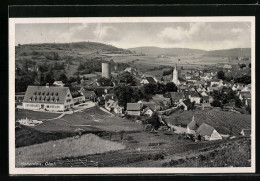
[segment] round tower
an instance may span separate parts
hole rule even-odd
[[[108,79],[111,79],[111,64],[109,63],[102,63],[102,77],[104,77]]]

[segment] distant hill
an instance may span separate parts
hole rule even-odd
[[[205,52],[203,56],[214,57],[251,57],[251,48],[237,48],[233,49],[219,50],[217,50],[209,51]]]
[[[156,56],[161,55],[172,56],[185,55],[189,55],[200,54],[206,52],[203,50],[197,49],[179,48],[164,48],[154,47],[150,46],[152,47],[142,47],[130,48],[129,50],[133,52],[134,50],[137,53],[143,53],[147,55],[151,55]]]
[[[21,52],[19,53],[25,52],[29,53],[31,51],[38,51],[36,50],[45,51],[63,51],[61,50],[68,51],[77,51],[96,52],[108,52],[121,51],[125,51],[124,49],[115,47],[115,46],[105,44],[101,43],[93,42],[74,42],[70,43],[52,43],[32,44],[25,44],[16,46],[16,52]]]

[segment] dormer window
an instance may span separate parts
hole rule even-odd
[[[37,92],[38,91],[34,92],[34,95],[38,94],[37,93]]]
[[[55,95],[58,96],[58,92],[57,91]]]
[[[41,92],[39,92],[38,95],[41,95]]]
[[[54,92],[52,92],[51,94],[53,97],[54,93]]]
[[[45,95],[45,92],[43,92],[42,95]]]
[[[46,95],[49,95],[49,92],[47,92]]]

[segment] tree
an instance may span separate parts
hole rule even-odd
[[[238,98],[236,98],[235,101],[235,106],[239,108],[242,106],[242,103],[240,99]]]
[[[166,82],[166,92],[177,92],[178,89],[176,85],[172,82],[168,82],[167,84]]]
[[[136,83],[132,75],[128,72],[124,72],[118,75],[118,79],[120,83],[124,83],[128,84],[135,85]]]
[[[119,106],[123,106],[125,109],[127,104],[128,103],[132,102],[132,97],[134,92],[132,88],[128,86],[117,86],[119,87],[115,87],[114,90],[115,97],[117,98]]]
[[[222,106],[221,102],[217,100],[212,100],[214,101],[210,104],[214,107],[222,107]]]
[[[144,94],[148,95],[155,94],[156,94],[157,90],[157,84],[149,83],[147,85],[146,83],[143,87]]]
[[[222,71],[218,71],[217,75],[218,79],[226,80],[225,79],[225,73],[221,70]]]
[[[59,77],[59,80],[63,82],[65,85],[68,81],[68,80],[67,76],[63,73],[61,73]]]
[[[240,64],[240,69],[242,69],[247,66],[244,64]]]

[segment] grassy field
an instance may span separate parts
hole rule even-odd
[[[50,119],[58,117],[58,116],[62,114],[58,113],[54,113],[42,112],[27,110],[19,109],[15,111],[15,120],[23,119],[27,117],[29,119],[34,119],[39,120]]]
[[[18,147],[30,146],[28,145],[38,144],[52,140],[56,140],[61,139],[68,137],[71,137],[77,134],[74,132],[42,132],[35,129],[31,127],[23,126],[21,124],[21,128],[17,128],[15,131],[15,145],[16,149]]]
[[[230,132],[230,128],[232,128],[232,131],[234,135],[239,135],[242,129],[250,129],[251,127],[251,116],[246,114],[242,114],[230,112],[211,110],[197,110],[195,111],[180,111],[171,115],[170,116],[166,118],[166,121],[174,125],[180,125],[185,126],[190,122],[191,122],[193,114],[194,114],[195,121],[199,124],[206,123],[212,126],[221,134],[229,134]]]
[[[191,156],[182,158],[175,160],[171,160],[170,162],[166,163],[163,164],[164,167],[169,167],[167,166],[174,167],[250,167],[251,163],[251,141],[248,139],[244,140],[240,140],[232,143],[228,143],[224,144],[217,148],[216,149],[203,152],[203,151],[199,154],[195,156]]]
[[[175,135],[170,132],[166,132],[160,131],[161,132],[152,133],[148,132],[130,133],[125,134],[122,141],[119,136],[114,135],[112,138],[113,141],[117,141],[121,143],[127,147],[122,150],[115,151],[107,153],[98,154],[62,159],[52,160],[56,167],[84,167],[88,166],[93,167],[93,166],[104,167],[162,167],[163,163],[169,162],[174,158],[179,158],[187,155],[191,156],[195,152],[202,149],[207,150],[214,149],[218,148],[221,144],[225,143],[229,143],[229,140],[225,140],[194,142],[186,138],[182,135]],[[105,139],[107,137],[101,137]]]
[[[91,154],[102,153],[110,151],[124,149],[125,146],[119,143],[113,142],[106,140],[104,140],[95,135],[91,134],[86,134],[77,139],[73,138],[68,138],[55,141],[45,142],[47,143],[38,144],[26,147],[18,148],[16,150],[16,166],[18,167],[22,164],[26,162],[44,162],[56,159],[59,159],[67,157],[74,157]]]
[[[61,118],[49,121],[35,127],[35,129],[39,130],[40,131],[73,131],[78,128],[80,128],[87,131],[136,131],[141,130],[143,129],[142,125],[130,121],[119,117],[114,116],[103,111],[95,108],[91,108],[89,109],[83,110],[82,112],[78,112],[73,114],[67,114]]]

